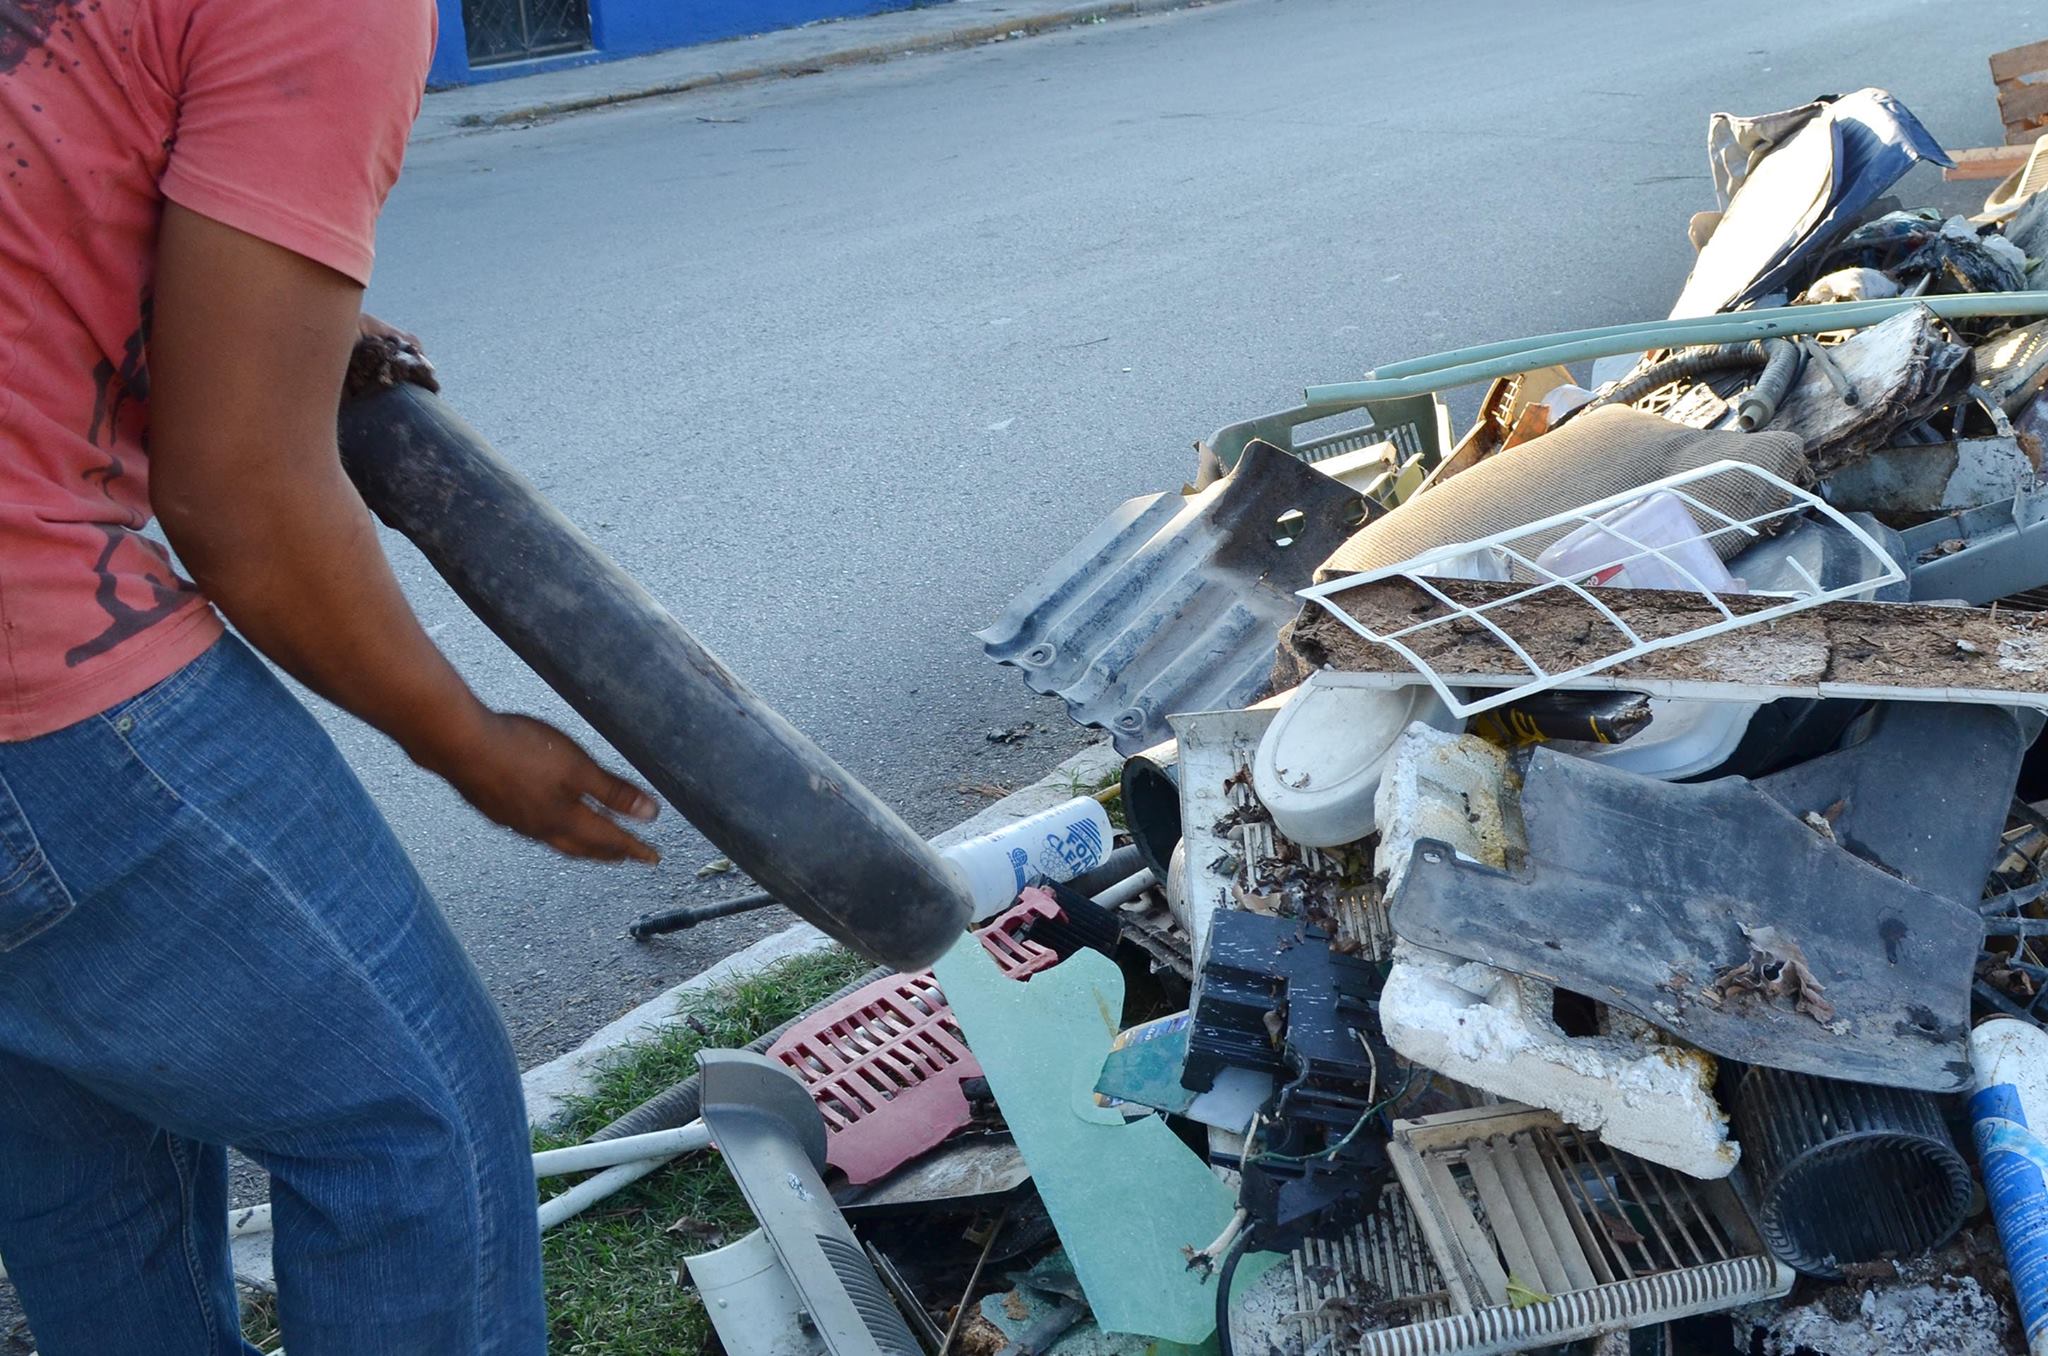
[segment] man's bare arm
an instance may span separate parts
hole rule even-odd
[[[486,709],[424,633],[389,568],[368,512],[341,467],[335,441],[341,382],[358,329],[361,288],[320,264],[169,203],[161,231],[151,340],[151,498],[166,534],[202,589],[249,640],[302,683],[391,736],[417,764],[442,776],[488,817],[573,856],[654,861],[654,850],[590,804],[642,820],[654,817],[652,797],[600,767],[566,735],[539,721]]]

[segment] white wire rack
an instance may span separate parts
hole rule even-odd
[[[1904,579],[1904,572],[1863,528],[1813,494],[1751,463],[1723,460],[1480,539],[1441,546],[1398,564],[1333,580],[1299,591],[1361,636],[1399,653],[1459,717],[1470,716],[1607,670],[1646,654],[1697,642],[1733,630],[1761,625],[1829,602],[1855,598]],[[1863,553],[1857,579],[1829,589],[1793,560],[1788,563],[1803,585],[1790,593],[1755,596],[1780,599],[1768,607],[1737,614],[1682,561],[1679,548],[1698,542],[1717,547],[1724,538],[1761,539],[1770,525],[1811,513],[1824,517],[1851,535]],[[1714,621],[1669,635],[1645,637],[1586,585],[1593,575],[1651,557],[1684,578],[1719,617]],[[1573,668],[1552,672],[1539,663],[1512,630],[1514,605],[1556,590],[1568,591],[1599,616],[1624,644]],[[1451,687],[1408,641],[1437,628],[1468,630],[1476,625],[1497,640],[1527,669],[1527,676],[1495,691],[1476,693]],[[1439,605],[1431,614],[1398,629],[1378,630],[1359,621],[1336,601],[1337,594],[1396,578],[1415,586]],[[1696,522],[1713,524],[1682,540],[1656,545],[1637,541],[1599,518],[1662,491],[1670,493],[1690,508]],[[1630,549],[1594,570],[1566,576],[1536,563],[1542,549],[1534,542],[1593,525]],[[1751,480],[1782,505],[1741,519],[1704,502],[1694,487],[1717,476]],[[1534,582],[1503,596],[1476,605],[1457,602],[1431,579],[1470,572],[1474,558],[1489,562],[1501,577]]]

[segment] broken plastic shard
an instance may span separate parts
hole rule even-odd
[[[930,1150],[883,1181],[864,1187],[849,1187],[833,1193],[849,1219],[866,1215],[936,1210],[988,1209],[1021,1196],[1030,1182],[1029,1169],[1009,1137],[992,1135],[958,1138]]]
[[[1108,1054],[1095,1087],[1100,1103],[1106,1106],[1128,1103],[1184,1115],[1198,1094],[1180,1085],[1180,1077],[1188,1049],[1188,1015],[1184,1012],[1169,1020],[1170,1025],[1155,1034],[1145,1027],[1135,1028]]]
[[[1234,1213],[1234,1194],[1155,1116],[1126,1123],[1121,1112],[1096,1106],[1092,1093],[1118,1026],[1124,998],[1123,976],[1111,960],[1086,950],[1020,984],[1005,978],[980,945],[965,937],[933,967],[1017,1141],[1101,1328],[1193,1344],[1214,1332],[1214,1283],[1189,1268],[1182,1248],[1201,1249],[1222,1233]],[[1278,1258],[1253,1254],[1238,1269],[1243,1284]]]
[[[823,1356],[828,1347],[808,1319],[801,1295],[792,1283],[765,1230],[756,1229],[734,1243],[684,1260],[691,1281],[695,1284],[722,1344],[732,1356]]]
[[[1028,1273],[1013,1275],[1014,1289],[986,1296],[980,1307],[980,1315],[1011,1343],[1003,1349],[1009,1353],[1057,1352],[1059,1356],[1196,1356],[1216,1350],[1211,1344],[1194,1347],[1103,1330],[1066,1290],[1072,1287],[1073,1277],[1047,1279],[1045,1263]],[[1056,1251],[1050,1260],[1061,1258]]]
[[[1707,315],[1742,302],[1753,302],[1786,285],[1806,261],[1838,240],[1859,220],[1868,206],[1918,160],[1952,163],[1919,121],[1887,91],[1869,88],[1826,102],[1805,118],[1806,108],[1758,119],[1717,119],[1709,134],[1717,139],[1747,128],[1764,132],[1772,147],[1760,158],[1748,158],[1740,185],[1730,185],[1734,166],[1723,151],[1709,149],[1721,184],[1732,193],[1720,224],[1703,247],[1672,315]]]
[[[1553,1021],[1554,991],[1536,980],[1399,945],[1381,1001],[1381,1015],[1390,1045],[1405,1058],[1457,1081],[1508,1099],[1549,1107],[1575,1126],[1598,1132],[1610,1146],[1702,1179],[1722,1178],[1732,1172],[1741,1151],[1729,1138],[1727,1121],[1712,1093],[1717,1067],[1713,1058],[1665,1037],[1625,1014],[1610,1014],[1607,1035],[1569,1036]]]
[[[1108,1056],[1096,1086],[1098,1104],[1108,1106],[1129,1103],[1179,1115],[1233,1133],[1246,1134],[1257,1111],[1273,1097],[1274,1078],[1252,1070],[1227,1069],[1220,1072],[1209,1092],[1198,1092],[1182,1086],[1181,1079],[1188,1053],[1192,1016],[1185,1012],[1152,1021],[1124,1032]]]

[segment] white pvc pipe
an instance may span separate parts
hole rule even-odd
[[[699,1120],[678,1128],[589,1143],[535,1153],[534,1158],[535,1176],[541,1178],[614,1166],[652,1158],[668,1159],[681,1154],[710,1147],[711,1140],[708,1128]]]
[[[578,1184],[569,1190],[540,1204],[538,1211],[539,1227],[544,1231],[570,1218],[665,1165],[670,1158],[642,1160],[618,1164]]]
[[[230,1239],[247,1235],[266,1233],[272,1230],[272,1206],[267,1202],[230,1211]]]
[[[1115,907],[1136,897],[1155,882],[1155,875],[1148,867],[1135,873],[1093,897],[1093,902],[1105,908]]]

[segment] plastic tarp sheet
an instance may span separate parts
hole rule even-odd
[[[1751,120],[1718,115],[1710,125],[1710,159],[1719,185],[1733,183],[1733,195],[1716,230],[1702,250],[1671,316],[1703,316],[1757,302],[1785,289],[1811,254],[1833,243],[1859,223],[1872,203],[1920,159],[1947,166],[1953,163],[1921,123],[1886,90],[1866,88],[1821,106],[1797,124],[1798,110]],[[1753,150],[1763,146],[1763,129],[1785,136],[1758,159],[1741,151],[1736,129],[1749,128]],[[1745,171],[1738,180],[1733,171],[1739,164]]]

